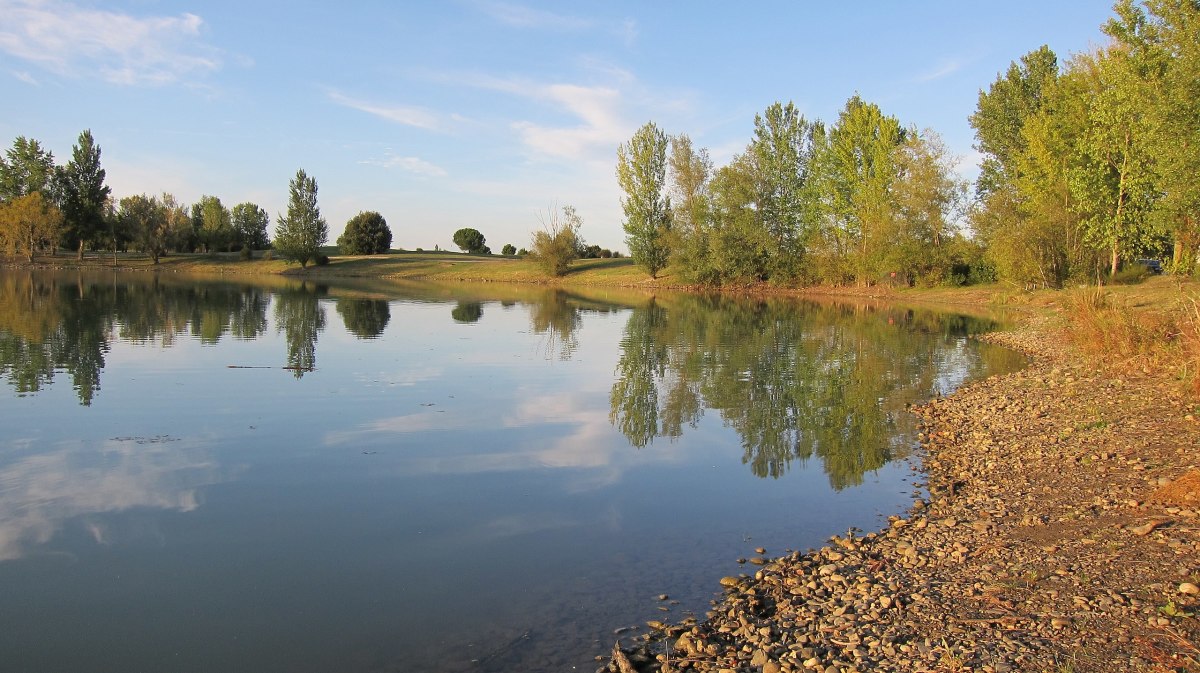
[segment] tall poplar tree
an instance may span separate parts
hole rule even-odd
[[[625,217],[624,228],[631,257],[654,278],[668,263],[670,254],[669,243],[672,221],[670,196],[665,196],[667,136],[652,122],[647,122],[632,137],[628,143],[621,144],[618,149],[617,177],[625,196],[621,202]]]
[[[328,226],[321,216],[317,201],[317,182],[300,168],[289,184],[289,202],[287,215],[278,215],[274,240],[274,247],[284,258],[299,262],[303,268],[318,256],[320,247],[325,243],[328,235]]]
[[[770,272],[773,277],[789,277],[795,275],[800,258],[808,241],[814,220],[806,189],[812,166],[813,150],[812,135],[824,132],[820,124],[810,124],[790,101],[786,105],[776,102],[755,118],[755,134],[748,151],[753,155],[758,167],[761,219],[770,247]]]

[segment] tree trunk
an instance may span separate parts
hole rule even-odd
[[[1114,244],[1111,250],[1111,256],[1110,277],[1115,277],[1118,271],[1119,259],[1118,247]]]
[[[84,257],[84,242],[81,237],[79,244],[77,259],[80,261],[82,261]]]

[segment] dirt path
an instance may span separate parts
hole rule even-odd
[[[665,625],[614,656],[600,670],[763,672],[971,671],[1144,672],[1200,671],[1200,422],[1200,412],[1175,381],[1149,376],[1119,377],[1078,357],[1060,331],[1044,320],[1015,331],[988,337],[1031,354],[1031,365],[1021,372],[976,383],[916,410],[923,420],[930,496],[887,530],[858,537],[834,538],[827,548],[770,561],[752,576],[723,578],[726,593],[700,624]]]

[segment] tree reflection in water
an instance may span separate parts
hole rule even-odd
[[[327,292],[326,288],[303,283],[298,287],[279,291],[274,298],[274,316],[277,332],[284,332],[287,349],[286,368],[292,371],[296,379],[302,378],[305,373],[314,371],[316,364],[316,345],[319,333],[325,326],[325,312],[319,303],[319,297]]]
[[[679,296],[672,299],[669,310],[656,302],[634,309],[626,326],[611,397],[610,421],[637,447],[645,447],[655,439],[681,437],[685,425],[695,426],[708,408],[716,411],[741,437],[744,463],[759,477],[780,477],[795,460],[820,459],[832,486],[837,489],[860,484],[865,474],[910,451],[916,417],[904,412],[909,404],[941,394],[945,382],[975,376],[985,364],[962,350],[970,319],[942,314],[865,306],[827,306],[780,300],[745,301],[706,296]],[[931,332],[942,338],[914,338],[914,331]]]

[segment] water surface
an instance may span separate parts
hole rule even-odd
[[[913,498],[915,422],[906,405],[951,391],[966,380],[1019,366],[1017,356],[966,338],[988,321],[891,307],[534,288],[367,284],[328,286],[288,279],[224,282],[149,275],[0,272],[0,649],[7,669],[26,671],[592,671],[592,656],[611,649],[615,628],[704,611],[720,576],[746,570],[735,562],[760,546],[775,554],[813,546],[851,527],[874,528]]]

